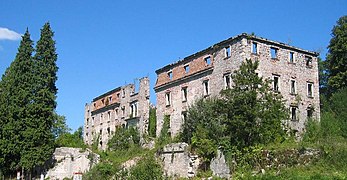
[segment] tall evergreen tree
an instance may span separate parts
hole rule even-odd
[[[52,31],[49,23],[46,23],[41,30],[40,38],[36,46],[36,53],[33,58],[34,64],[34,68],[33,72],[35,81],[33,91],[34,96],[32,100],[32,103],[28,110],[31,114],[32,120],[26,122],[26,130],[23,136],[26,142],[23,146],[23,149],[21,155],[21,165],[28,170],[30,170],[36,166],[42,166],[52,155],[54,148],[53,124],[56,120],[55,110],[56,106],[56,99],[57,89],[55,83],[57,79],[57,75],[56,75],[58,68],[56,64],[57,57],[55,45],[53,38],[54,33]]]
[[[7,172],[20,168],[20,155],[22,150],[22,146],[26,143],[23,139],[23,134],[25,130],[25,125],[26,121],[30,121],[31,115],[29,115],[27,109],[28,105],[32,103],[33,94],[32,93],[34,79],[32,74],[33,68],[32,54],[33,52],[33,42],[30,38],[29,30],[26,30],[26,32],[23,36],[15,59],[5,73],[0,84],[0,135],[0,162],[2,171]]]
[[[327,56],[328,69],[329,73],[328,84],[331,89],[330,90],[330,91],[335,92],[339,89],[344,88],[342,87],[347,87],[347,16],[343,16],[337,21],[337,25],[334,26],[332,30],[332,38],[328,47],[329,49],[329,53]]]

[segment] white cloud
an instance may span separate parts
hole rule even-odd
[[[22,35],[14,31],[10,30],[7,28],[0,27],[0,40],[20,40]]]

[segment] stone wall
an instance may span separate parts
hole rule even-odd
[[[49,178],[53,180],[58,179],[56,180],[61,180],[65,178],[65,177],[72,178],[74,174],[78,174],[87,172],[93,166],[98,163],[100,158],[99,155],[92,153],[89,149],[83,150],[79,148],[59,147],[61,148],[56,148],[52,158],[54,163],[54,164],[53,168],[49,169],[45,176],[45,178]]]
[[[130,84],[116,88],[97,97],[89,104],[86,104],[85,109],[84,136],[84,140],[86,144],[91,145],[94,141],[98,140],[98,147],[104,150],[107,148],[107,143],[117,128],[126,128],[131,126],[135,126],[139,129],[141,137],[148,133],[149,115],[149,108],[150,104],[149,101],[150,93],[149,89],[150,85],[148,77],[138,79],[139,85],[138,90],[136,93],[135,84]]]
[[[195,155],[190,154],[187,148],[188,148],[188,144],[184,143],[172,143],[174,144],[169,144],[165,146],[160,154],[160,158],[163,164],[163,169],[165,173],[166,176],[175,177],[182,177],[186,178],[195,176],[199,165],[199,160],[197,156]]]

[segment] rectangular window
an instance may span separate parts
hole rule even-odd
[[[276,75],[273,75],[273,89],[275,92],[279,92],[280,88],[279,89],[280,83],[279,85],[280,81],[280,76]]]
[[[209,56],[205,58],[205,63],[206,65],[210,65],[211,63],[211,57]]]
[[[171,104],[171,93],[169,92],[165,94],[166,106],[170,106]]]
[[[87,118],[86,120],[86,124],[88,127],[89,123],[89,118]]]
[[[224,77],[224,89],[232,88],[231,87],[231,74],[225,74]]]
[[[170,80],[172,80],[173,76],[172,71],[169,71],[167,74]]]
[[[296,94],[296,81],[295,80],[291,80],[290,85],[290,93],[292,94]]]
[[[189,65],[185,65],[184,67],[185,73],[189,73],[190,69]]]
[[[112,96],[109,96],[109,103],[112,103]]]
[[[125,94],[125,89],[122,89],[122,98],[124,98],[126,93]]]
[[[103,106],[104,104],[105,106],[105,100],[103,98],[101,101]]]
[[[313,110],[310,106],[307,110],[307,118],[312,118],[313,116]]]
[[[91,122],[92,126],[94,126],[94,117],[92,117],[92,121]]]
[[[118,115],[118,109],[115,109],[115,119],[119,119],[118,118],[119,113]]]
[[[308,97],[313,97],[313,83],[308,82],[307,85],[307,93]]]
[[[125,107],[124,106],[121,108],[122,112],[122,116],[124,119],[125,113]]]
[[[278,49],[276,48],[271,47],[270,50],[272,60],[273,59],[277,59],[278,58],[278,54],[276,53],[278,53]]]
[[[137,102],[134,102],[130,104],[131,112],[130,116],[133,118],[133,117],[137,117],[138,115],[138,111]]]
[[[226,47],[225,48],[225,57],[230,57],[231,55],[231,51],[230,46]]]
[[[111,119],[111,112],[109,110],[107,116],[107,121],[110,121]]]
[[[210,95],[209,94],[209,81],[207,80],[203,82],[204,96]]]
[[[291,116],[291,120],[296,121],[298,120],[297,115],[297,107],[293,106],[290,107]]]
[[[312,65],[312,57],[308,56],[305,56],[305,62],[307,67],[311,67]]]
[[[117,93],[117,98],[120,98],[120,93]]]
[[[289,61],[290,63],[294,63],[295,62],[294,59],[294,52],[290,52],[289,55]]]
[[[186,102],[187,100],[187,87],[183,87],[182,90],[182,102]]]
[[[253,42],[252,45],[252,52],[253,54],[257,54],[258,50],[257,49],[257,43]]]

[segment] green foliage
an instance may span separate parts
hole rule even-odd
[[[156,108],[154,108],[150,107],[149,114],[149,136],[152,137],[156,137],[156,122],[157,124],[156,115]]]
[[[169,132],[170,126],[170,116],[166,115],[165,114],[163,125],[161,130],[160,135],[157,140],[157,143],[156,143],[159,147],[164,146],[164,145],[169,143],[171,140],[171,133]]]
[[[255,72],[258,66],[258,61],[252,62],[251,60],[247,60],[239,67],[241,68],[232,75],[234,85],[232,89],[222,91],[222,96],[224,101],[222,107],[227,115],[227,131],[230,137],[230,142],[237,147],[245,147],[255,145],[260,143],[265,144],[275,141],[282,141],[285,134],[283,127],[282,122],[288,118],[287,110],[284,105],[284,102],[281,95],[273,92],[269,86],[270,82],[268,79],[263,80],[263,78],[258,76]]]
[[[140,140],[140,136],[138,130],[134,128],[130,128],[126,129],[124,128],[120,128],[119,130],[118,128],[112,138],[108,141],[108,148],[111,150],[124,150],[134,146],[139,146]]]
[[[33,42],[27,29],[23,37],[15,59],[2,77],[0,85],[0,140],[0,166],[2,171],[8,173],[22,167],[30,173],[34,167],[44,165],[45,161],[49,159],[53,153],[54,143],[53,124],[58,119],[55,113],[57,88],[55,87],[57,67],[56,62],[57,56],[55,52],[55,43],[53,39],[53,33],[50,28],[49,23],[46,23],[41,31],[40,39],[37,44],[35,56],[32,58],[33,48]]]
[[[137,166],[132,167],[130,170],[128,179],[137,180],[146,180],[150,179],[159,180],[164,179],[163,176],[163,172],[160,165],[156,162],[156,159],[152,156],[145,157],[139,161],[136,165]]]
[[[62,135],[67,133],[72,130],[67,126],[66,121],[66,120],[65,116],[59,115],[55,113],[54,123],[53,126],[52,131],[56,140],[58,138]]]
[[[337,90],[347,86],[347,65],[346,67],[347,61],[347,16],[343,16],[337,21],[337,25],[334,26],[332,30],[332,39],[331,37],[330,43],[328,47],[329,49],[326,61],[327,61],[329,75],[328,79],[328,83],[331,92],[336,92]]]
[[[33,84],[35,81],[31,72],[32,72],[34,64],[31,56],[33,52],[33,42],[30,38],[30,34],[27,30],[22,39],[15,59],[2,77],[2,80],[0,84],[0,154],[0,166],[2,171],[6,173],[14,170],[20,167],[23,161],[21,154],[26,144],[32,142],[32,139],[27,138],[28,128],[27,124],[33,120],[32,105],[33,94],[31,93],[33,90]]]
[[[187,117],[183,125],[183,130],[181,136],[182,140],[191,144],[192,149],[203,158],[205,165],[208,165],[211,159],[215,156],[217,148],[221,148],[226,152],[230,152],[234,151],[243,153],[248,152],[247,148],[255,147],[259,144],[265,144],[283,141],[286,135],[282,122],[288,118],[287,111],[281,96],[272,92],[269,86],[270,80],[264,80],[255,73],[258,66],[258,61],[246,60],[241,66],[239,70],[234,72],[233,77],[233,88],[221,91],[221,99],[212,98],[200,99],[194,105],[189,108]]]
[[[82,148],[86,148],[86,145],[84,144],[83,137],[83,128],[81,127],[79,127],[75,132],[71,134],[72,133],[66,132],[62,134],[56,139],[55,143],[57,147],[69,147]]]

